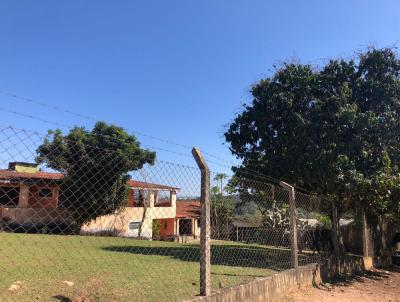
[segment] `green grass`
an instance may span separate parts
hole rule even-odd
[[[197,295],[199,291],[199,249],[197,244],[181,244],[169,242],[147,241],[110,237],[68,236],[0,233],[0,301],[74,301],[78,298],[86,297],[90,301],[177,301]],[[212,244],[212,275],[213,289],[237,284],[253,278],[265,276],[277,270],[284,269],[290,258],[289,251],[282,249],[274,249],[260,246],[218,241]],[[12,291],[8,288],[15,283],[19,289]],[[75,285],[69,286],[62,281],[71,281]],[[276,266],[279,262],[283,267]]]

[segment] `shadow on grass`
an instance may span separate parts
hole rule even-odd
[[[291,268],[291,254],[289,250],[274,248],[252,246],[234,245],[212,245],[211,250],[211,263],[214,265],[220,265],[238,267],[258,268],[279,271]],[[170,257],[183,261],[199,262],[200,258],[199,247],[191,245],[181,245],[183,246],[169,247],[130,246],[110,246],[104,247],[101,249],[112,252],[128,253],[142,255],[154,255]]]

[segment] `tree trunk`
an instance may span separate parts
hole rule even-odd
[[[372,246],[373,255],[380,265],[385,265],[391,262],[392,250],[391,242],[394,235],[394,231],[392,226],[390,222],[385,219],[381,214],[375,217],[371,217],[369,226],[370,228],[370,232],[372,236],[372,240],[371,244]]]
[[[147,208],[144,204],[143,214],[141,223],[139,227],[138,234],[138,238],[141,239],[142,239],[142,235],[143,225],[145,221],[147,212]]]
[[[339,256],[343,254],[343,246],[340,234],[340,226],[339,221],[340,219],[338,214],[338,210],[336,204],[334,200],[332,200],[331,202],[331,206],[332,214],[331,212],[332,218],[332,234],[333,252],[335,256]]]

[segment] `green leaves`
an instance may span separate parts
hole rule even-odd
[[[49,135],[38,149],[36,161],[44,164],[53,169],[61,172],[65,175],[62,181],[59,200],[61,206],[69,210],[78,227],[87,222],[99,216],[112,213],[124,204],[127,199],[127,188],[126,183],[129,178],[128,172],[142,168],[144,164],[153,164],[155,159],[155,153],[141,148],[139,143],[134,136],[130,135],[122,128],[99,121],[91,131],[81,127],[74,127],[66,136],[59,130],[49,131]]]
[[[400,61],[397,54],[391,49],[371,49],[359,54],[356,60],[332,60],[320,69],[300,64],[284,64],[272,77],[265,79],[254,85],[251,91],[253,98],[252,103],[245,106],[243,112],[237,115],[225,133],[225,137],[233,154],[242,159],[242,165],[234,168],[236,175],[247,168],[277,178],[283,178],[308,190],[334,197],[346,207],[348,211],[355,211],[367,203],[371,212],[398,211],[399,181],[398,170],[400,157]]]

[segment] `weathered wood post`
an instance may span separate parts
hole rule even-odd
[[[193,147],[192,152],[193,156],[201,172],[201,195],[200,199],[201,205],[201,210],[200,223],[201,227],[200,242],[200,295],[205,296],[209,296],[211,293],[211,261],[210,238],[210,171],[207,164],[202,155],[199,149]]]
[[[283,187],[288,190],[289,194],[290,216],[290,230],[291,252],[291,257],[293,268],[296,269],[298,268],[298,248],[297,227],[297,222],[296,224],[297,219],[296,208],[295,195],[295,191],[294,187],[286,183],[281,181],[280,184]]]

